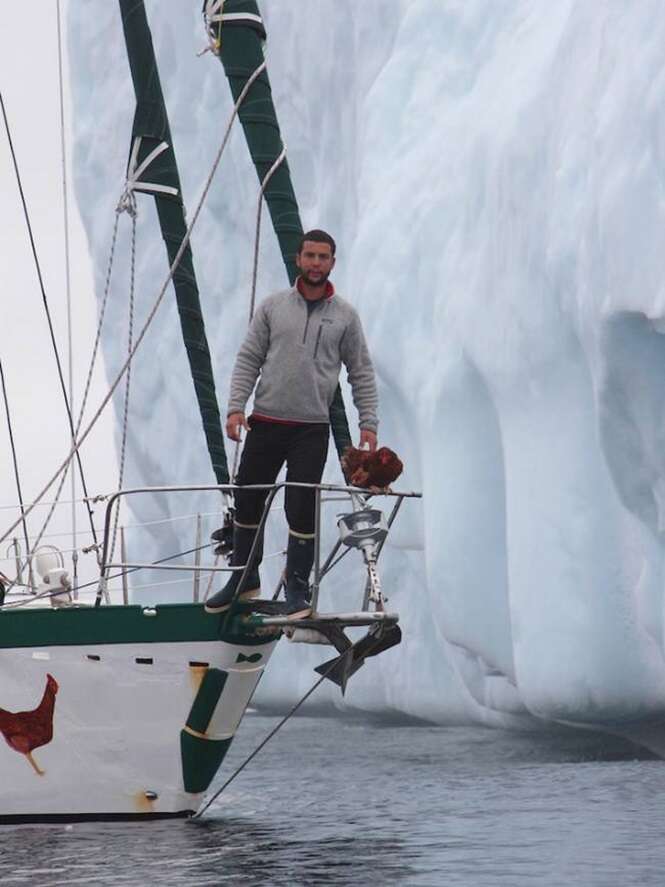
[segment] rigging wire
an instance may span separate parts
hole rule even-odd
[[[76,426],[74,441],[80,430],[88,400],[101,339],[111,285],[111,280],[118,235],[120,213],[127,211],[132,218],[132,265],[130,301],[133,302],[134,294],[134,278],[136,229],[135,225],[136,209],[133,194],[123,195],[116,209],[104,289],[96,332],[82,399]],[[58,504],[71,504],[74,512],[77,504],[83,502],[87,504],[87,500],[73,498],[67,503],[60,500],[67,476],[67,469],[62,473],[53,501],[41,504],[50,506],[33,543],[33,550],[37,548],[43,539],[49,535],[64,535],[62,534],[45,534]],[[74,567],[74,578],[76,579],[79,548],[75,545],[71,550]],[[84,554],[93,548],[97,553],[99,549],[94,528],[91,524],[91,529],[85,532],[92,532],[94,545],[83,549]],[[30,548],[28,548],[25,564],[31,569]],[[119,513],[116,512],[116,528]],[[92,502],[100,497],[93,497]]]
[[[135,341],[132,350],[86,428],[74,443],[68,455],[26,510],[26,516],[38,504],[73,459],[78,456],[78,451],[108,404],[145,336],[160,305],[173,276],[190,241],[192,231],[197,221],[223,153],[229,141],[233,123],[240,107],[255,80],[265,71],[268,63],[264,60],[254,71],[246,83],[235,104],[221,144],[190,223],[170,268],[166,279],[162,285],[146,320]],[[20,518],[6,530],[0,538],[0,542],[5,541],[20,522]]]
[[[199,512],[180,515],[175,515],[171,517],[158,519],[150,521],[127,523],[123,525],[123,529],[133,529],[173,523],[178,521],[191,520],[199,517],[206,518],[217,518],[219,515],[219,510],[207,512]],[[66,529],[58,532],[46,533],[42,535],[40,540],[47,539],[60,538],[70,534]],[[281,512],[283,510],[281,505],[275,505],[270,507],[270,512]],[[97,527],[97,533],[102,533],[105,527]],[[88,534],[91,530],[81,530],[79,534]],[[68,499],[66,502],[60,502],[60,505],[71,504]],[[20,510],[20,505],[10,507]],[[0,556],[0,560],[9,560],[13,558],[2,558]],[[63,553],[73,550],[74,549],[64,549]]]
[[[136,216],[136,210],[132,195],[123,195],[116,208],[110,248],[106,271],[104,288],[95,337],[75,431],[74,441],[79,434],[89,397],[104,324],[111,285],[111,281],[118,236],[120,214],[126,211],[132,216]],[[53,501],[48,503],[51,507],[44,520],[33,547],[36,547],[45,536],[45,532],[50,522],[56,507],[60,504],[60,496],[65,483],[66,471],[62,475]],[[85,502],[85,499],[73,499],[69,502],[74,507],[77,502]],[[132,250],[134,249],[135,227],[132,231]],[[132,299],[133,297],[133,275],[132,277]],[[93,497],[92,502],[96,501],[97,497]],[[95,538],[95,548],[97,548],[97,543]]]
[[[198,571],[204,573],[210,572],[213,582],[215,576],[218,571],[215,569],[218,565],[219,556],[217,556],[211,566],[199,566]],[[272,553],[264,554],[263,561],[283,557],[286,552],[283,548]],[[73,553],[73,549],[66,549],[51,545],[51,547],[64,556]],[[4,557],[0,557],[0,563],[5,562],[12,562],[16,559],[15,555],[11,556],[8,555]],[[77,550],[80,553],[90,553],[90,547],[84,547]],[[17,587],[23,584],[15,581],[11,583],[11,587]],[[138,569],[147,569],[147,567],[135,568]],[[98,579],[93,582],[98,585]],[[210,545],[219,544],[210,542]],[[193,551],[202,549],[198,548]]]
[[[26,553],[30,551],[29,537],[28,532],[18,463],[11,419],[8,397],[6,389],[4,372],[1,358],[0,361],[0,379],[5,410],[9,437],[14,469],[15,479],[19,501],[19,505],[21,513],[21,519],[26,547]]]
[[[205,812],[219,797],[231,783],[296,712],[300,707],[313,693],[328,676],[338,664],[338,659],[334,658],[329,666],[321,676],[268,734],[222,785],[192,817],[192,819],[200,819]],[[354,644],[349,649],[353,648]]]
[[[57,501],[51,500],[45,500],[36,504],[44,507],[48,507],[52,505],[62,506],[71,505],[73,500],[61,500]],[[0,505],[0,511],[15,510],[20,507],[17,505],[2,504],[4,505]],[[101,501],[107,497],[105,496],[100,497],[94,496],[90,501],[92,502]],[[86,501],[84,498],[78,498],[74,501],[78,503],[82,503]]]
[[[41,293],[57,367],[59,381],[63,396],[73,442],[75,443],[75,433],[73,419],[58,348],[38,257],[29,214],[21,179],[2,93],[0,91],[0,104],[9,146],[22,205]],[[67,460],[67,468],[75,456],[77,462],[83,490],[86,497],[88,497],[87,485],[79,452],[77,447],[73,445],[71,457]],[[88,504],[87,508],[90,525],[94,529],[92,510]],[[29,507],[26,511],[26,517],[33,508]],[[11,527],[7,535],[15,528]],[[8,536],[4,536],[2,541]]]
[[[63,210],[64,249],[67,329],[69,398],[70,404],[74,406],[73,342],[72,327],[70,252],[66,143],[64,101],[62,36],[60,0],[56,1],[56,17],[58,64],[59,99]],[[73,501],[71,510],[72,544],[75,553],[77,548],[77,523],[76,506]],[[77,491],[76,474],[70,467],[71,498],[75,501]],[[73,581],[74,593],[76,590],[78,557],[74,556],[73,560],[74,572]],[[76,437],[72,430],[72,443]]]
[[[107,305],[110,291],[112,274],[117,243],[120,215],[122,211],[119,206],[116,210],[106,271],[104,289],[99,312],[99,317],[87,376],[76,428],[77,436],[81,427],[85,410],[89,396],[104,323]]]
[[[77,421],[74,441],[79,434],[89,397],[104,324],[111,285],[111,281],[118,236],[120,214],[131,208],[131,201],[127,203],[121,200],[116,209],[105,278],[105,282],[95,337],[94,341],[87,375]],[[63,504],[60,499],[66,476],[66,471],[61,478],[54,499],[48,503],[39,503],[51,507],[44,520],[35,542],[35,548],[45,536],[45,531],[51,520],[56,506]],[[74,507],[77,502],[86,502],[85,498],[77,500],[73,498],[70,503]],[[92,502],[99,497],[93,497]]]
[[[108,577],[108,581],[122,577],[143,569],[147,569],[151,566],[157,566],[168,561],[210,548],[215,544],[211,542],[162,558],[153,562],[147,567],[129,567]],[[55,596],[62,593],[62,589],[50,590],[31,597],[29,601],[21,601],[6,603],[0,610],[20,607],[33,602],[38,599],[44,599]],[[88,588],[97,590],[99,584],[99,580],[94,580],[79,586],[79,592]],[[15,583],[9,586],[11,588]]]
[[[97,358],[110,290],[113,265],[118,236],[119,221],[120,213],[125,210],[119,206],[116,210],[105,279],[105,283],[96,332],[82,399],[73,440],[73,445],[81,427],[91,388],[92,381]],[[61,477],[53,501],[41,505],[50,505],[50,509],[45,516],[33,547],[37,547],[44,536],[52,518],[56,507],[61,504],[60,498],[66,479],[66,469]],[[69,501],[73,508],[79,502],[86,502],[86,498],[78,500],[74,497]],[[97,541],[93,531],[93,539],[96,547]],[[95,497],[90,501],[95,501]]]

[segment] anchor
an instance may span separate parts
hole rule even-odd
[[[368,507],[360,496],[353,495],[352,500],[357,510],[339,517],[338,524],[341,542],[349,548],[358,548],[362,553],[367,570],[367,581],[363,610],[367,609],[369,602],[374,603],[376,612],[383,613],[385,600],[382,594],[377,565],[378,555],[389,531],[388,523],[380,510]],[[344,694],[348,680],[363,664],[367,657],[374,656],[400,643],[402,638],[401,628],[395,622],[386,622],[372,624],[365,636],[353,645],[340,626],[329,625],[319,629],[337,649],[340,655],[315,668],[316,672],[323,675],[338,685]]]
[[[402,632],[397,624],[378,623],[371,626],[366,635],[353,645],[340,627],[327,625],[325,629],[319,628],[321,632],[327,636],[339,652],[339,656],[327,661],[316,667],[315,671],[340,686],[343,696],[349,678],[363,665],[366,657],[375,656],[399,644],[402,639]]]

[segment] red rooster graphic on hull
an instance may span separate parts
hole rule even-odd
[[[44,771],[40,769],[32,755],[33,750],[49,743],[53,736],[53,718],[56,695],[60,686],[52,675],[47,674],[47,681],[42,699],[38,707],[32,711],[12,712],[0,708],[0,731],[11,748],[25,756],[38,775],[44,775]]]

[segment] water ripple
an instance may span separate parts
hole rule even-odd
[[[200,821],[6,827],[0,831],[0,862],[3,885],[159,885],[312,885],[399,884],[486,887],[640,884],[661,887],[665,856],[662,835],[665,824],[661,800],[665,787],[665,768],[619,740],[588,734],[513,734],[481,729],[386,725],[317,718],[294,718]],[[256,715],[245,720],[220,779],[220,783],[274,725],[274,719]]]

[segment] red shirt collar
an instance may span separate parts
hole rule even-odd
[[[334,286],[331,281],[327,280],[325,286],[325,290],[324,294],[322,298],[328,299],[332,298],[335,292]],[[304,297],[304,295],[301,286],[301,279],[299,276],[296,280],[296,287],[298,292]]]

